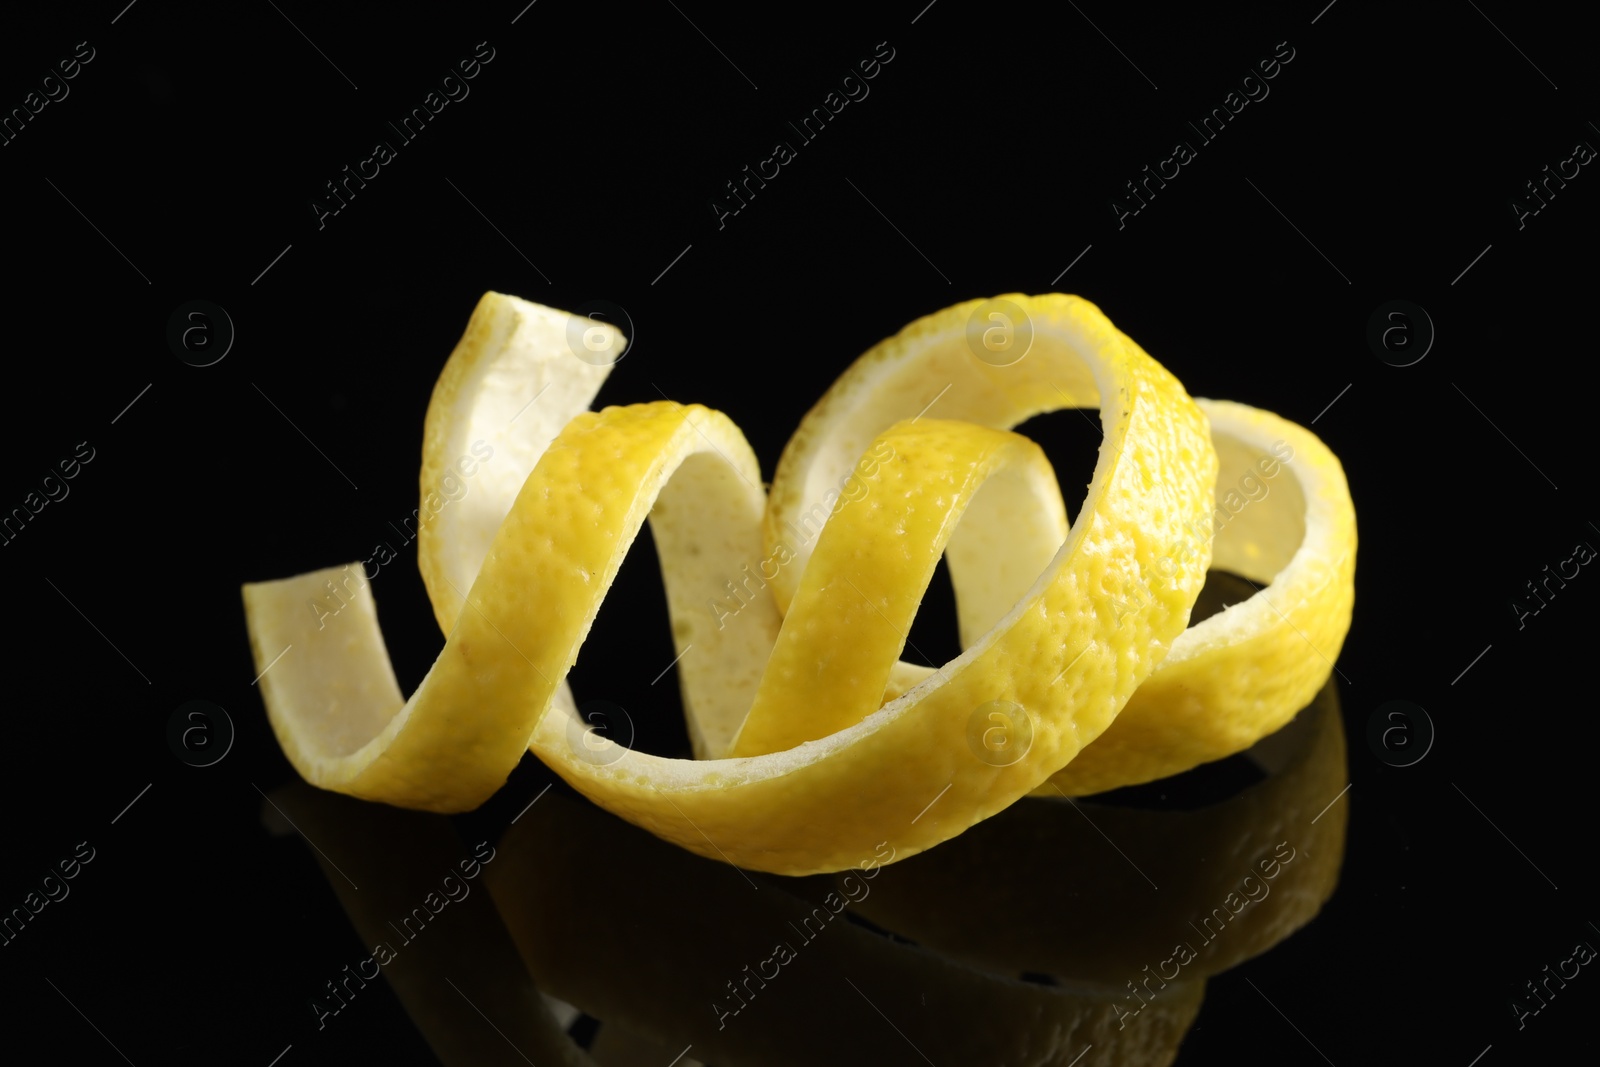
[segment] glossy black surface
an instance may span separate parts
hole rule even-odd
[[[1413,14],[1373,4],[1006,8],[951,0],[873,8],[540,3],[335,11],[290,4],[112,3],[6,14],[0,107],[22,109],[0,147],[9,300],[0,510],[35,507],[0,546],[10,607],[0,910],[56,894],[0,945],[7,1054],[89,1064],[553,1063],[504,1037],[536,1026],[509,932],[547,939],[536,980],[591,1003],[570,1031],[604,1063],[771,1062],[988,1063],[1023,1024],[1077,1009],[1072,981],[1125,982],[1170,958],[1181,928],[1275,847],[1344,819],[1339,849],[1297,852],[1280,879],[1326,861],[1327,901],[1287,936],[1244,953],[1223,936],[1174,1063],[1565,1063],[1589,1048],[1600,984],[1573,949],[1600,943],[1594,881],[1592,651],[1600,586],[1575,546],[1600,545],[1593,486],[1590,253],[1600,195],[1575,144],[1600,146],[1589,45],[1575,13],[1479,4]],[[601,405],[675,398],[725,410],[749,436],[767,478],[799,418],[852,358],[913,319],[972,296],[1057,290],[1085,295],[1198,396],[1243,400],[1312,427],[1344,462],[1360,528],[1355,619],[1334,677],[1343,741],[1320,818],[1266,832],[1291,809],[1251,800],[1308,781],[1240,758],[1068,810],[1028,800],[942,848],[883,870],[866,896],[719,1030],[731,981],[833,886],[762,878],[760,888],[593,811],[557,787],[507,834],[509,823],[554,777],[530,756],[482,810],[441,821],[309,793],[277,748],[253,681],[238,586],[365,557],[416,504],[423,416],[434,381],[481,293],[490,288],[565,309],[603,298],[626,308],[638,342],[599,394]],[[675,655],[648,531],[627,561],[571,678],[577,693],[627,708],[644,750],[687,752],[676,689],[650,682]],[[311,1005],[374,950],[329,863],[376,879],[345,893],[393,922],[482,841],[499,850],[480,881],[394,962],[411,978],[366,982],[334,1016]],[[710,205],[882,41],[893,60],[735,216]],[[408,545],[374,588],[402,687],[414,687],[442,645]],[[335,215],[312,205],[481,41],[494,58]],[[1080,415],[1062,411],[1022,427],[1050,452],[1074,515],[1100,438]],[[235,735],[217,763],[182,763],[168,741],[173,713],[195,699],[224,708]],[[168,326],[192,300],[222,309],[235,337],[219,362],[174,354]],[[1436,735],[1422,760],[1403,768],[1381,742],[1395,700],[1425,709]],[[934,659],[955,654],[953,603],[941,572],[911,636]],[[1210,142],[1189,130],[1259,63],[1293,53]],[[1372,342],[1395,300],[1423,309],[1436,337],[1425,354]],[[1124,184],[1161,167],[1181,138],[1196,151],[1135,215]],[[494,876],[539,915],[486,910]],[[638,1061],[605,1046],[631,1025],[655,1042]],[[1079,1063],[1146,1062],[1108,1037]],[[1118,1036],[1184,1004],[1175,984]],[[1238,913],[1241,923],[1290,898],[1276,889]],[[283,831],[268,796],[324,849]]]

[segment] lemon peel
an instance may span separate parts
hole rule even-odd
[[[576,317],[514,297],[489,292],[479,301],[461,338],[436,383],[425,419],[421,484],[422,503],[433,517],[418,532],[418,565],[442,629],[447,632],[465,593],[476,577],[494,535],[519,489],[548,445],[574,416],[589,409],[613,364],[576,359],[569,349],[570,328],[578,320],[586,331],[597,331],[619,352],[626,342],[612,324]],[[476,475],[474,489],[449,508],[430,507],[455,464],[482,440],[493,454]],[[462,397],[472,398],[469,418],[450,417]]]
[[[1279,729],[1328,682],[1350,626],[1354,597],[1354,569],[1357,538],[1354,510],[1342,466],[1325,444],[1307,429],[1271,413],[1230,401],[1198,400],[1209,419],[1220,462],[1218,511],[1212,544],[1212,567],[1245,578],[1255,592],[1185,631],[1162,662],[1101,737],[1038,791],[1085,795],[1162,778],[1238,752]],[[1230,512],[1223,497],[1255,472],[1282,463],[1275,483],[1254,475],[1267,494]]]
[[[873,442],[886,446],[893,458],[878,465],[864,497],[837,512],[780,631],[755,700],[729,754],[739,756],[776,752],[825,737],[864,719],[881,705],[891,669],[908,640],[908,631],[946,544],[963,548],[981,587],[993,591],[994,622],[1021,599],[1067,534],[1067,519],[1052,469],[1041,448],[1024,437],[944,420],[898,423]],[[1002,532],[1029,527],[1030,541],[1047,551],[1020,568],[1011,556],[981,550]],[[965,664],[949,664],[946,673],[964,670]]]
[[[1186,533],[1210,516],[1218,459],[1206,416],[1172,376],[1086,302],[1070,296],[1018,297],[1033,321],[1032,359],[1003,369],[956,356],[971,302],[924,318],[856,362],[795,434],[767,499],[748,443],[724,414],[668,401],[569,416],[604,380],[556,344],[572,317],[489,293],[442,376],[427,417],[423,495],[462,442],[499,432],[494,476],[473,483],[474,507],[447,509],[418,554],[446,647],[409,702],[398,691],[365,581],[345,577],[352,604],[329,620],[302,608],[333,571],[244,587],[246,608],[258,669],[291,644],[296,651],[262,679],[263,699],[284,752],[308,782],[341,792],[430,811],[467,811],[495,792],[527,746],[594,802],[692,851],[754,869],[794,875],[843,869],[887,839],[906,857],[947,839],[1040,787],[1102,734],[1181,636],[1211,557],[1211,544],[1190,545]],[[572,744],[584,730],[564,681],[621,560],[648,515],[661,559],[695,761]],[[770,550],[785,515],[800,515],[808,491],[889,448],[880,475],[897,488],[824,516],[821,533],[728,624],[704,607],[725,585],[727,563]],[[1082,512],[1072,528],[1038,449],[1002,429],[1059,406],[1099,406],[1105,439]],[[966,651],[934,673],[897,662],[906,626],[941,550],[951,559]],[[1030,748],[1005,767],[974,757],[967,744],[972,713],[995,701],[1015,701],[1034,721]],[[954,402],[924,423],[907,404],[948,372]],[[560,382],[568,366],[578,375],[545,413],[528,373]],[[852,660],[847,672],[796,669],[825,654]],[[915,528],[904,559],[895,560],[885,534]],[[853,580],[861,604],[848,605],[838,578]],[[872,584],[892,562],[899,586]],[[821,426],[830,405],[853,416]],[[1146,591],[1131,606],[1118,597],[1131,586]]]
[[[1243,750],[1289,721],[1328,680],[1349,628],[1354,598],[1355,516],[1345,476],[1336,456],[1310,431],[1269,412],[1228,401],[1196,400],[1209,422],[1211,442],[1220,464],[1214,514],[1188,527],[1173,554],[1142,575],[1103,590],[1118,616],[1178,580],[1184,563],[1199,559],[1265,588],[1183,634],[1105,731],[1035,793],[1042,796],[1083,795],[1154,780]],[[939,416],[1006,430],[1040,413],[1101,403],[1092,383],[1051,342],[1051,326],[1064,320],[1098,324],[1099,311],[1078,297],[1009,295],[959,304],[910,325],[854,361],[802,421],[786,447],[773,479],[764,529],[768,544],[778,544],[797,523],[836,521],[814,503],[825,486],[835,483],[862,439],[930,404]],[[973,567],[953,545],[947,556],[963,649],[987,630],[995,596],[1009,588]],[[1033,341],[1026,357],[1001,366],[975,356],[968,327],[977,312],[1007,305],[1024,316]],[[795,562],[773,577],[773,596],[785,607],[805,578],[815,545],[799,544]],[[1031,531],[999,531],[988,552],[1011,552],[1029,563],[1038,556]],[[900,661],[891,672],[890,697],[923,682],[933,669]],[[1259,501],[1239,496],[1242,478],[1267,489]],[[1126,640],[1116,627],[1109,641]]]
[[[526,744],[593,800],[690,849],[758,869],[798,873],[841,868],[892,834],[903,855],[921,851],[1011,803],[1076,754],[1082,738],[1102,730],[1181,628],[1204,573],[1201,563],[1122,622],[1128,650],[1103,649],[1067,665],[1057,652],[1070,636],[1088,640],[1106,624],[1094,588],[1142,572],[1173,548],[1183,520],[1203,516],[1215,474],[1203,417],[1175,380],[1142,352],[1130,351],[1104,320],[1087,313],[1063,324],[1060,347],[1083,364],[1080,375],[1106,385],[1103,501],[1065,543],[980,651],[846,729],[782,752],[714,761],[672,761],[626,750],[604,764],[566,743],[571,712],[554,700],[624,553],[656,499],[669,526],[678,513],[759,515],[756,460],[732,423],[716,412],[664,402],[578,415],[539,459],[495,535],[469,593],[447,582],[474,610],[441,595],[434,607],[449,635],[444,650],[410,701],[400,700],[365,584],[323,633],[324,620],[292,608],[324,580],[321,574],[246,587],[255,652],[298,643],[305,649],[264,678],[269,715],[291,761],[312,784],[404,806],[446,811],[474,808],[499,787]],[[974,761],[965,747],[970,710],[1004,695],[1056,712],[1025,759],[1004,768]],[[898,468],[915,493],[875,500],[891,526],[944,491],[946,473],[903,462]],[[458,376],[466,385],[435,395],[444,425],[475,425],[494,388],[487,377]],[[688,578],[670,536],[661,543],[676,636],[685,649],[695,626],[672,591]],[[943,431],[951,441],[984,436],[979,428],[950,423]],[[914,453],[915,429],[889,436]],[[883,694],[865,689],[865,710]],[[937,796],[943,808],[918,815]]]

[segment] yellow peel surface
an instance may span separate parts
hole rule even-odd
[[[1237,405],[1195,403],[1174,377],[1081,298],[1007,296],[1030,320],[1028,357],[1003,368],[974,358],[966,336],[974,301],[922,319],[859,359],[804,421],[784,453],[768,499],[754,454],[727,415],[667,401],[584,412],[605,374],[569,353],[570,316],[489,293],[442,375],[427,416],[423,477],[425,508],[466,444],[493,443],[493,453],[458,502],[430,510],[418,556],[446,645],[409,701],[398,691],[364,578],[330,570],[244,587],[247,617],[268,714],[288,759],[311,784],[399,806],[446,812],[476,808],[502,784],[526,747],[599,805],[691,851],[753,869],[795,875],[844,869],[888,840],[901,858],[934,846],[1054,781],[1079,792],[1144,780],[1240,749],[1293,714],[1324,681],[1346,627],[1355,531],[1338,463],[1306,431]],[[624,556],[648,517],[660,555],[695,760],[669,759],[598,743],[577,716],[565,681]],[[1269,586],[1190,632],[1187,619],[1214,553],[1209,531],[1220,492],[1219,458],[1238,467],[1269,435],[1292,429],[1295,454],[1268,494],[1231,517],[1216,541],[1217,563]],[[1007,430],[1032,414],[1064,406],[1099,407],[1104,436],[1093,479],[1071,528],[1049,464],[1035,445]],[[935,671],[899,662],[914,613],[942,553],[955,581],[964,652]],[[1073,777],[1179,651],[1178,672],[1099,762]],[[1026,725],[1027,740],[997,759],[988,724],[998,706]],[[336,576],[344,591],[336,614],[307,608]],[[1184,702],[1197,677],[1221,712]]]

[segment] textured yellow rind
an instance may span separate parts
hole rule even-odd
[[[359,566],[244,587],[253,648],[271,722],[288,758],[312,784],[402,806],[452,812],[477,806],[502,783],[525,745],[599,804],[694,852],[755,869],[797,874],[843,869],[885,840],[908,857],[1003,809],[1027,791],[1083,793],[1156,778],[1241,749],[1283,723],[1326,679],[1349,624],[1355,541],[1353,512],[1339,463],[1308,430],[1242,405],[1191,401],[1175,379],[1078,297],[1009,295],[1034,333],[1028,357],[1003,368],[982,361],[966,340],[975,300],[919,320],[854,363],[790,440],[766,501],[754,455],[725,415],[666,402],[582,414],[607,371],[575,360],[565,341],[570,315],[488,293],[442,376],[427,414],[423,507],[466,443],[493,440],[494,460],[464,496],[431,508],[418,556],[447,645],[410,702],[400,696]],[[691,737],[700,760],[669,760],[591,743],[564,682],[618,567],[648,514],[657,535]],[[1069,532],[1059,490],[1042,452],[1004,429],[1046,409],[1099,406],[1106,435],[1081,514]],[[936,671],[896,661],[940,552],[950,561],[964,653]],[[1002,768],[972,744],[993,701],[1021,704],[1033,726],[1027,751]],[[1267,587],[1191,630],[1183,629],[1209,563]],[[754,577],[747,563],[738,599],[719,602],[727,569],[766,551]],[[1273,454],[1282,467],[1247,483]],[[1225,502],[1213,544],[1210,509]]]
[[[482,297],[436,383],[425,420],[418,532],[418,564],[438,620],[446,633],[483,561],[496,530],[526,478],[549,443],[574,416],[588,409],[612,367],[576,359],[569,345],[575,316],[513,297],[491,292]],[[583,330],[600,332],[620,351],[626,341],[613,325],[580,318]]]
[[[1178,441],[1202,461],[1186,468],[1173,457],[1175,503],[1160,492],[1132,493],[1147,475],[1130,440],[1111,466],[1107,493],[1090,492],[1090,515],[1121,514],[1121,518],[1081,524],[1032,591],[988,638],[943,669],[942,676],[823,739],[772,755],[711,761],[675,761],[624,751],[607,765],[589,761],[566,740],[566,730],[553,715],[536,732],[532,748],[574,786],[604,807],[693,851],[756,869],[787,874],[843,869],[888,838],[902,855],[913,855],[1005,807],[1076,754],[1081,736],[1098,734],[1183,624],[1204,574],[1200,566],[1122,621],[1128,649],[1092,648],[1069,665],[1060,648],[1088,646],[1106,620],[1087,589],[1149,568],[1176,547],[1177,526],[1163,528],[1162,518],[1196,520],[1210,495],[1210,455],[1197,447],[1205,426],[1185,394],[1147,358],[1123,356],[1105,370],[1123,379],[1129,402],[1107,435],[1118,444],[1159,424],[1165,440],[1152,442],[1150,452],[1177,451]],[[1000,698],[1038,710],[1032,748],[1012,766],[995,767],[975,757],[968,742],[973,711]],[[883,492],[883,521],[890,530],[931,499]],[[919,430],[908,424],[883,435],[897,453],[917,451]],[[546,491],[542,522],[559,527],[563,506]],[[583,481],[578,472],[541,479],[544,463],[529,484],[567,485]],[[985,430],[943,423],[939,433],[987,438]],[[937,472],[922,472],[936,498],[945,490]],[[560,541],[539,545],[540,558],[561,554]],[[823,542],[850,548],[855,542],[823,532]],[[897,468],[913,479],[922,468],[908,463]],[[1154,516],[1137,515],[1140,504],[1151,505]],[[524,594],[549,602],[525,582]],[[585,499],[603,501],[605,492],[595,489]],[[565,453],[553,446],[546,463]],[[624,453],[609,451],[613,466]]]
[[[1312,432],[1268,412],[1225,401],[1199,401],[1224,467],[1216,482],[1217,508],[1241,499],[1243,508],[1221,510],[1214,542],[1212,516],[1188,529],[1167,566],[1139,577],[1113,578],[1095,592],[1109,603],[1113,620],[1176,581],[1180,565],[1216,553],[1211,563],[1267,588],[1184,634],[1103,735],[1035,792],[1040,796],[1081,795],[1154,780],[1242,750],[1288,721],[1316,693],[1331,673],[1350,623],[1356,538],[1353,506],[1339,461]],[[1035,334],[1032,348],[1021,361],[997,367],[977,357],[968,340],[967,321],[990,301],[974,300],[918,321],[859,357],[803,420],[783,453],[772,485],[764,527],[768,545],[784,543],[798,522],[840,522],[817,504],[821,493],[834,483],[863,436],[932,402],[930,414],[1006,429],[1046,410],[1099,406],[1099,397],[1050,342],[1049,324],[1074,315],[1099,316],[1093,306],[1075,297],[996,297],[1021,309]],[[948,556],[965,649],[987,629],[968,617],[968,606],[994,594],[998,583],[968,567],[952,544]],[[812,548],[801,545],[796,562],[773,577],[772,593],[786,607],[809,572]],[[896,696],[929,677],[931,669],[901,662],[891,669],[887,696]],[[1023,537],[1003,535],[990,551],[1029,558],[1031,544]],[[1264,459],[1275,473],[1267,477],[1251,465]],[[1240,483],[1245,485],[1266,495],[1252,501]],[[1286,446],[1291,458],[1280,460],[1274,446]]]
[[[1181,391],[1175,379],[1108,321],[1094,304],[1075,296],[1052,294],[1035,297],[1012,293],[994,299],[1016,305],[1034,335],[1027,355],[1015,364],[997,367],[979,358],[967,336],[972,315],[990,301],[970,300],[914,321],[852,362],[801,422],[785,447],[773,478],[764,528],[769,547],[783,540],[785,532],[808,515],[827,518],[817,505],[878,433],[896,421],[921,416],[962,420],[1006,430],[1034,415],[1067,407],[1102,408],[1101,419],[1106,435],[1094,477],[1097,484],[1116,453],[1112,429],[1125,414],[1121,383],[1106,382],[1094,364],[1123,355],[1151,368]],[[782,571],[771,583],[780,608],[787,609],[814,546],[799,545],[798,562]],[[1208,448],[1183,441],[1174,457],[1150,455],[1151,460],[1175,458],[1181,467],[1204,462]],[[1180,473],[1159,467],[1163,479]],[[1150,489],[1160,481],[1150,469]]]
[[[759,755],[816,740],[859,722],[882,704],[885,688],[941,554],[958,528],[984,527],[992,536],[1038,516],[1052,516],[1040,529],[1053,536],[1049,551],[1004,602],[1007,611],[1026,591],[1065,536],[1067,525],[1053,471],[1041,448],[1021,436],[958,422],[924,419],[892,426],[874,443],[894,458],[875,465],[860,499],[840,508],[828,527],[782,627],[757,696],[729,755]],[[979,554],[970,565],[984,589],[996,585],[1008,553]]]
[[[1050,316],[1040,338],[1074,357],[1068,379],[1105,394],[1106,443],[1081,519],[1040,578],[998,626],[932,681],[822,740],[768,756],[711,761],[674,761],[624,751],[611,763],[594,762],[570,742],[570,712],[545,716],[621,558],[666,479],[691,456],[712,453],[752,474],[757,468],[740,434],[718,413],[670,404],[643,405],[575,418],[541,460],[508,515],[438,661],[413,698],[359,750],[323,750],[300,735],[343,713],[328,706],[326,682],[335,672],[370,680],[346,683],[372,699],[348,718],[379,721],[391,675],[367,596],[358,596],[332,624],[338,638],[313,638],[311,613],[294,606],[321,575],[246,588],[253,640],[262,666],[279,640],[299,636],[311,650],[278,663],[264,695],[286,753],[312,783],[399,805],[446,811],[473,808],[497,788],[513,765],[517,734],[571,783],[607,808],[691,850],[756,869],[799,874],[842,869],[890,838],[903,856],[915,854],[1007,806],[1073,757],[1083,743],[1100,733],[1182,630],[1204,575],[1205,559],[1190,558],[1163,589],[1121,619],[1115,642],[1099,640],[1113,624],[1103,593],[1149,572],[1208,509],[1216,470],[1203,416],[1178,383],[1081,300],[1045,298]],[[968,744],[971,715],[991,700],[1017,700],[1037,715],[1032,749],[1012,766],[995,767],[975,757]],[[914,495],[889,504],[904,517],[923,503]],[[940,472],[924,472],[938,497]]]
[[[1224,463],[1218,482],[1218,506],[1225,514],[1214,544],[1213,567],[1239,575],[1262,589],[1186,631],[1107,731],[1038,793],[1084,795],[1161,778],[1240,751],[1286,724],[1328,681],[1349,628],[1353,606],[1357,536],[1353,506],[1340,462],[1312,432],[1271,413],[1230,402],[1202,400]],[[1293,452],[1271,479],[1254,470],[1255,501],[1238,490],[1254,463],[1274,464],[1273,446]],[[1208,519],[1200,538],[1213,529]]]
[[[271,663],[268,648],[298,646],[262,678],[263,696],[275,730],[291,761],[311,784],[399,806],[438,811],[472,810],[494,793],[516,763],[574,659],[601,600],[661,483],[687,456],[716,449],[715,439],[699,431],[689,417],[704,413],[726,447],[743,448],[745,465],[754,470],[754,457],[725,416],[662,402],[578,415],[546,452],[501,525],[463,609],[453,620],[445,648],[411,699],[402,703],[377,623],[369,588],[361,581],[349,604],[328,620],[302,606],[319,591],[329,571],[245,587],[246,610],[259,668]],[[351,723],[377,728],[369,741]]]

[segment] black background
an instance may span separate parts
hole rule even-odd
[[[627,309],[637,342],[600,393],[601,405],[674,398],[723,409],[744,429],[769,475],[793,426],[850,360],[912,319],[976,296],[1057,290],[1085,295],[1199,396],[1238,399],[1310,425],[1344,461],[1360,523],[1355,619],[1340,662],[1352,781],[1349,850],[1339,891],[1314,923],[1266,955],[1215,979],[1178,1062],[1319,1062],[1541,1062],[1589,1036],[1600,980],[1586,971],[1520,1032],[1508,1004],[1524,982],[1600,933],[1594,895],[1591,648],[1600,584],[1586,569],[1520,629],[1510,600],[1582,541],[1600,545],[1591,491],[1591,253],[1599,191],[1587,167],[1520,229],[1510,200],[1582,139],[1599,145],[1589,40],[1567,10],[1461,2],[1411,14],[1373,3],[1002,8],[963,0],[742,10],[698,3],[449,5],[355,10],[115,0],[8,20],[0,46],[0,107],[12,108],[85,39],[95,58],[0,154],[9,332],[0,509],[10,511],[84,440],[96,457],[0,554],[10,609],[0,905],[9,910],[50,866],[88,839],[97,860],[1,954],[10,1046],[44,1043],[63,1062],[192,1063],[333,1063],[357,1056],[435,1062],[386,988],[319,1034],[303,1002],[360,948],[308,849],[262,830],[260,793],[291,779],[253,684],[238,586],[361,558],[416,502],[423,415],[433,383],[479,296],[490,288],[563,309],[604,298]],[[683,747],[676,692],[648,683],[674,656],[651,548],[640,544],[608,601],[590,646],[631,649],[622,665],[579,659],[574,690],[628,707],[646,749]],[[708,202],[884,40],[895,57],[826,130],[721,229]],[[310,202],[482,40],[495,57],[455,102],[320,229]],[[1295,56],[1214,142],[1120,229],[1109,202],[1136,177],[1283,40]],[[376,589],[401,686],[414,687],[441,645],[409,548]],[[164,732],[171,710],[196,697],[223,705],[239,733],[226,760],[201,770],[174,759]],[[1425,760],[1402,770],[1380,763],[1365,740],[1368,716],[1391,698],[1426,707],[1438,734]],[[238,335],[216,366],[188,367],[165,343],[168,316],[194,298],[224,306]],[[1395,298],[1425,307],[1438,337],[1421,363],[1389,366],[1366,343],[1369,315]],[[1049,446],[1074,513],[1099,439],[1074,413],[1025,426]],[[942,576],[912,639],[935,659],[957,650]],[[472,827],[502,825],[549,777],[529,759]]]

